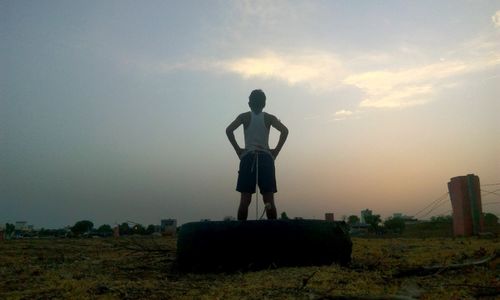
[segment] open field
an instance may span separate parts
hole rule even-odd
[[[224,274],[180,274],[175,269],[175,240],[171,238],[131,237],[115,239],[41,239],[0,241],[0,299],[89,299],[264,299],[268,298],[287,299],[343,299],[350,297],[361,299],[456,299],[477,298],[492,299],[500,294],[500,273],[498,257],[478,266],[463,266],[456,269],[440,267],[430,272],[421,272],[423,266],[434,265],[448,266],[488,257],[500,251],[500,238],[488,239],[467,238],[459,239],[443,238],[415,239],[375,239],[353,238],[353,261],[351,267],[330,266],[272,269],[256,272]]]

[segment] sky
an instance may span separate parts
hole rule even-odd
[[[145,224],[159,224],[160,219],[175,218],[181,223],[203,219],[219,220],[236,214],[240,194],[235,189],[239,161],[224,133],[227,125],[248,108],[248,96],[253,89],[261,89],[267,94],[266,112],[276,115],[290,130],[288,139],[276,162],[278,214],[284,211],[291,217],[323,218],[325,212],[334,212],[336,220],[368,208],[385,218],[395,213],[413,215],[446,192],[449,178],[473,173],[481,177],[484,211],[500,214],[500,185],[500,171],[500,1],[184,1],[2,1],[0,7],[0,223],[24,220],[36,227],[58,228],[86,218],[97,225],[121,223],[128,220]],[[451,213],[448,199],[426,216]],[[271,131],[271,145],[277,144],[278,132]],[[235,134],[243,147],[243,129]],[[255,218],[253,202],[248,216]]]

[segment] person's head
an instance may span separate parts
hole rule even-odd
[[[265,107],[266,101],[266,96],[262,90],[258,89],[252,91],[249,97],[249,103],[248,101],[249,106],[253,112],[258,113],[262,112],[263,108]]]

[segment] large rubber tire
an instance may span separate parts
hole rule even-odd
[[[352,243],[345,222],[336,222],[316,220],[264,220],[260,221],[219,221],[195,222],[184,224],[179,231],[177,243],[177,261],[180,271],[208,272],[255,270],[272,267],[293,266],[324,265],[335,263],[346,265],[351,261]]]

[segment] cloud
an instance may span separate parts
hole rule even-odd
[[[499,10],[497,11],[496,11],[494,15],[491,18],[493,23],[495,27],[496,28],[500,28],[500,10]]]
[[[362,90],[365,94],[366,98],[361,101],[360,107],[386,108],[399,108],[412,106],[426,103],[430,101],[441,80],[443,80],[453,75],[457,75],[465,70],[467,66],[460,62],[441,62],[420,67],[399,70],[383,71],[375,71],[353,74],[344,79],[342,83],[355,86]]]
[[[335,112],[335,114],[333,115],[340,117],[344,117],[349,116],[353,114],[353,112],[348,110],[342,110]]]
[[[233,73],[245,78],[273,79],[284,82],[292,86],[300,85],[306,87],[315,92],[326,92],[342,86],[353,86],[363,91],[364,97],[358,105],[362,108],[402,108],[425,104],[433,100],[437,91],[450,86],[453,78],[461,75],[475,72],[500,65],[500,55],[497,51],[498,43],[485,38],[472,41],[464,45],[461,50],[462,54],[467,53],[468,58],[460,57],[454,60],[448,60],[441,58],[436,62],[408,68],[359,71],[348,70],[345,63],[334,53],[311,51],[307,52],[282,54],[274,51],[268,51],[258,55],[241,57],[233,59],[221,60],[192,60],[184,62],[151,64],[158,72],[173,72],[181,70],[198,71],[213,71]],[[336,119],[344,119],[349,116],[350,111],[342,110],[337,112]],[[384,55],[373,56],[373,60],[386,60]],[[360,58],[366,60],[367,55]]]
[[[343,110],[345,109],[337,111],[333,114],[333,119],[329,120],[332,121],[340,121],[353,118],[359,119],[359,113],[360,115],[361,111],[355,111],[355,112],[348,110]]]
[[[344,84],[355,86],[364,92],[365,97],[360,103],[360,107],[381,108],[401,108],[424,104],[433,100],[436,93],[445,88],[456,85],[456,81],[459,76],[471,74],[494,68],[500,66],[500,44],[497,34],[486,36],[480,36],[463,44],[449,52],[446,58],[441,58],[436,62],[408,68],[360,72],[351,74],[343,80]]]
[[[220,63],[226,71],[235,73],[245,78],[256,78],[275,79],[283,81],[291,85],[303,84],[315,90],[329,90],[335,87],[346,73],[339,58],[334,54],[323,52],[309,52],[297,54],[281,54],[269,51],[260,55],[240,58],[230,60]]]
[[[430,54],[413,47],[396,48],[391,52],[357,53],[341,56],[337,53],[317,50],[279,51],[269,50],[250,55],[224,59],[204,59],[196,58],[174,62],[152,62],[138,65],[146,70],[163,73],[183,71],[221,72],[235,74],[246,79],[269,79],[283,82],[291,86],[302,86],[313,92],[330,92],[338,88],[355,87],[364,94],[358,105],[358,109],[375,108],[404,108],[425,104],[434,100],[439,92],[460,82],[458,77],[496,68],[500,65],[500,31],[480,35],[434,57]],[[345,115],[350,111],[342,110],[335,118],[352,118],[354,115]],[[420,57],[418,64],[410,58],[416,56]]]
[[[220,62],[214,64],[228,72],[235,73],[245,78],[257,78],[274,79],[286,82],[291,85],[304,85],[315,91],[330,91],[336,87],[347,86],[353,86],[359,89],[364,93],[364,97],[359,104],[359,108],[404,108],[427,103],[435,99],[437,92],[453,84],[453,80],[459,76],[485,70],[500,65],[499,43],[494,36],[483,36],[465,43],[448,54],[430,63],[402,68],[387,69],[387,57],[393,57],[392,63],[398,65],[398,52],[388,53],[365,54],[342,60],[338,54],[327,52],[311,51],[304,53],[293,53],[281,54],[277,52],[269,51],[260,55],[244,57]],[[353,71],[363,65],[367,66],[367,71]],[[336,119],[346,118],[337,114]],[[349,111],[338,111],[344,114]]]

